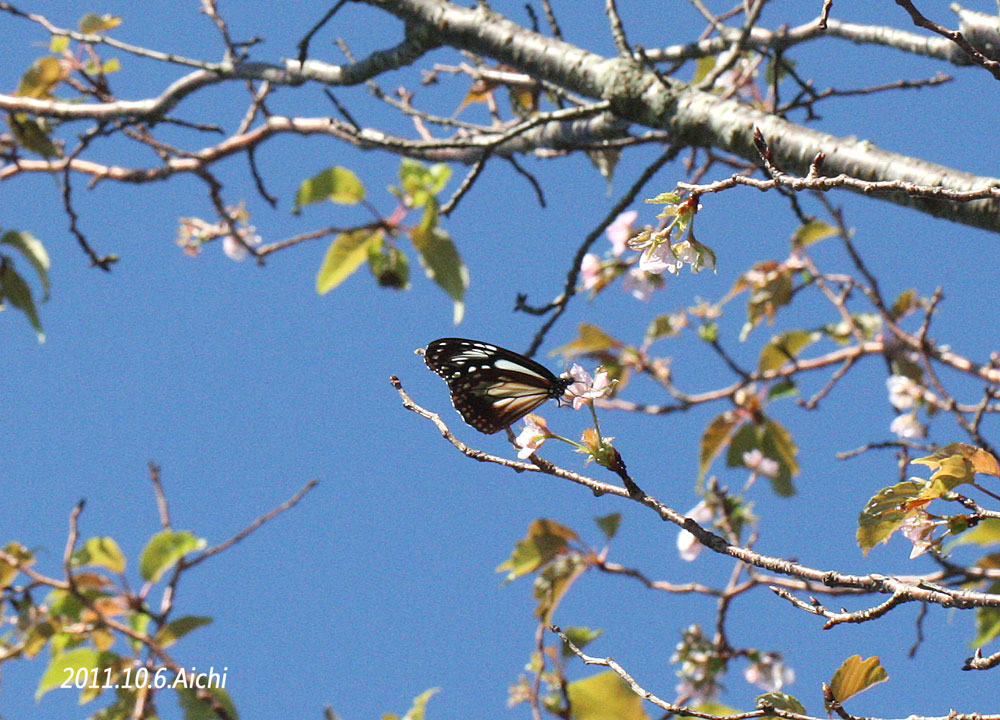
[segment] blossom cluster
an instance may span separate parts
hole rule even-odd
[[[663,285],[662,273],[678,274],[685,264],[689,265],[693,272],[715,268],[715,257],[711,250],[692,238],[671,243],[671,233],[675,230],[674,225],[658,232],[648,227],[636,233],[634,225],[639,213],[635,211],[627,211],[620,214],[606,229],[606,235],[611,245],[611,259],[603,259],[595,253],[587,253],[582,260],[580,269],[582,285],[587,290],[597,292],[624,271],[623,289],[637,299],[644,301],[649,300],[654,290]],[[641,251],[638,256],[622,259],[628,250]]]
[[[563,377],[573,380],[564,393],[575,411],[590,405],[594,399],[604,397],[610,393],[614,383],[604,369],[598,369],[593,376],[585,369],[575,362],[567,372],[563,373]],[[534,414],[529,414],[524,419],[525,424],[515,441],[520,459],[526,459],[539,449],[546,439],[557,436],[550,431],[544,419]]]
[[[249,224],[249,215],[242,203],[237,206],[227,207],[226,211],[230,220],[229,225],[222,221],[211,223],[197,217],[183,217],[179,219],[177,242],[183,249],[184,253],[190,256],[199,256],[203,244],[222,236],[224,253],[233,261],[241,261],[247,257],[250,248],[260,245],[262,240],[255,227]]]
[[[926,433],[926,429],[916,416],[916,407],[923,397],[923,388],[911,378],[903,375],[893,374],[886,381],[890,404],[901,413],[890,423],[890,431],[903,439],[916,439],[923,438]]]

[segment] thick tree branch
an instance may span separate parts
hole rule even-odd
[[[965,192],[1000,186],[1000,179],[979,176],[877,148],[869,141],[841,138],[808,128],[710,93],[698,91],[673,80],[669,93],[655,73],[628,59],[604,57],[561,41],[535,33],[480,5],[470,9],[441,0],[363,0],[412,23],[422,23],[435,29],[441,43],[495,58],[535,77],[567,88],[586,97],[609,100],[615,113],[624,119],[650,127],[670,130],[676,144],[719,148],[755,162],[758,157],[753,140],[755,125],[769,140],[775,164],[781,171],[805,175],[817,153],[825,154],[825,172],[835,175],[843,174],[870,182],[899,181]],[[956,205],[952,202],[893,193],[881,198],[935,215],[1000,233],[1000,196]]]

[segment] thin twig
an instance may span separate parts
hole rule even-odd
[[[168,502],[161,481],[160,466],[152,461],[148,462],[148,470],[154,490],[161,525],[164,530],[171,530],[171,525]]]
[[[299,50],[298,59],[299,63],[304,63],[308,56],[309,45],[313,37],[341,8],[348,0],[338,0],[308,32],[300,41],[297,46]]]
[[[230,538],[214,546],[208,548],[198,555],[190,559],[183,559],[177,564],[187,568],[193,567],[236,544],[244,539],[263,525],[294,506],[310,491],[318,484],[318,480],[313,479],[306,483],[298,492],[285,502],[261,516]]]

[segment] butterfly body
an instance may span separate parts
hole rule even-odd
[[[441,338],[430,343],[423,352],[426,365],[447,381],[454,407],[468,424],[483,433],[491,434],[509,426],[549,399],[558,399],[572,383],[571,379],[557,377],[544,366],[531,359],[517,353],[486,342],[459,338]]]

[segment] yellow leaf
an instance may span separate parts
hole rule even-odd
[[[493,91],[497,88],[497,83],[491,83],[481,80],[476,80],[471,86],[469,91],[456,110],[454,114],[456,115],[469,104],[481,102],[486,102],[492,97]]]
[[[596,353],[614,348],[620,348],[623,344],[608,334],[598,326],[590,323],[581,323],[578,327],[578,337],[572,341],[551,351],[549,356],[561,355],[566,359],[589,353]]]
[[[642,700],[618,675],[610,670],[587,678],[569,683],[567,687],[570,715],[573,720],[646,720],[647,716],[643,709]]]
[[[36,60],[31,67],[23,75],[15,92],[16,96],[38,98],[51,98],[51,92],[62,78],[62,66],[58,58],[53,56],[46,56]]]
[[[812,220],[797,227],[792,239],[792,246],[796,248],[805,247],[825,238],[838,234],[838,229],[822,221],[816,220]]]
[[[98,15],[92,12],[84,15],[78,22],[78,27],[81,33],[88,34],[94,34],[115,28],[121,24],[122,18],[110,14]]]
[[[848,699],[874,685],[888,680],[888,674],[881,665],[878,656],[873,656],[863,661],[859,655],[852,655],[836,671],[830,684],[831,689],[836,700],[842,703]]]
[[[699,478],[702,478],[710,465],[729,441],[733,431],[740,419],[739,415],[734,411],[729,410],[714,418],[709,424],[702,436],[699,457]]]

